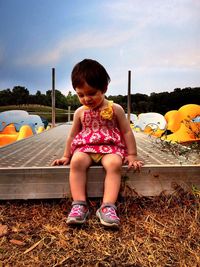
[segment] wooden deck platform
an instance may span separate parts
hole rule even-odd
[[[13,199],[32,199],[61,198],[70,196],[69,184],[68,180],[69,174],[69,166],[50,167],[51,162],[62,155],[64,148],[65,141],[70,125],[63,124],[50,130],[26,139],[17,142],[4,147],[0,148],[0,200]],[[196,165],[192,165],[189,161],[179,158],[171,153],[164,152],[159,145],[156,145],[155,139],[141,133],[134,133],[136,138],[139,157],[143,159],[145,164],[140,173],[136,172],[132,170],[128,171],[126,166],[123,166],[122,173],[122,184],[126,184],[128,188],[130,188],[139,195],[150,196],[158,195],[163,191],[171,194],[174,190],[174,184],[180,185],[186,189],[190,189],[193,184],[200,188],[200,164]],[[91,166],[88,171],[88,180],[87,193],[89,197],[101,197],[103,192],[104,170],[101,166]]]

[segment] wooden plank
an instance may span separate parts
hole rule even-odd
[[[27,199],[50,198],[60,198],[71,195],[70,194],[68,181],[68,177],[66,174],[66,168],[58,167],[60,168],[19,168],[1,169],[0,178],[0,199]]]
[[[69,182],[69,166],[50,167],[51,162],[56,158],[59,158],[63,153],[66,136],[71,126],[64,124],[47,131],[4,147],[0,148],[0,199],[22,199],[57,198],[70,197]],[[167,193],[173,192],[173,183],[179,184],[188,190],[193,184],[200,187],[200,165],[190,165],[190,161],[179,158],[171,153],[167,153],[162,150],[159,145],[155,145],[155,140],[140,133],[135,133],[139,156],[144,160],[145,164],[140,173],[136,173],[132,170],[127,173],[127,167],[124,166],[122,172],[122,187],[125,180],[126,188],[130,187],[130,191],[136,191],[138,195],[150,196],[157,195],[164,191]],[[88,176],[88,180],[87,193],[89,197],[102,197],[103,191],[105,172],[101,166],[89,167]],[[124,193],[122,188],[121,194]]]
[[[11,199],[26,199],[59,198],[70,197],[69,180],[69,166],[63,166],[59,167],[53,167],[13,168],[0,168],[0,200]],[[194,185],[200,188],[200,166],[191,165],[191,166],[157,166],[151,166],[144,166],[140,172],[135,172],[132,170],[128,171],[126,166],[123,167],[122,172],[122,184],[131,189],[138,194],[144,196],[154,196],[159,194],[164,191],[168,194],[174,192],[173,184],[177,184],[190,191],[191,186]],[[88,197],[102,197],[103,191],[105,172],[101,166],[91,166],[88,171],[88,176],[87,193]],[[123,196],[124,192],[122,189],[121,193]]]
[[[143,167],[141,173],[135,173],[131,171],[127,174],[126,185],[127,185],[140,195],[147,196],[154,196],[159,195],[162,191],[169,195],[175,191],[175,185],[179,185],[185,190],[191,190],[192,184],[200,188],[200,166],[193,166],[195,165],[187,166],[171,166],[167,165],[165,166],[149,166]],[[124,172],[125,177],[127,172]]]
[[[63,153],[67,135],[71,126],[72,125],[63,124],[49,130],[6,146],[0,148],[0,168],[21,167],[48,167],[54,159],[61,157]],[[179,157],[170,152],[163,151],[162,147],[158,144],[155,144],[155,138],[150,138],[146,135],[136,132],[135,135],[137,144],[138,152],[139,157],[145,162],[145,165],[163,165],[167,164],[172,166],[177,164],[181,165],[185,165],[192,164],[189,160]]]

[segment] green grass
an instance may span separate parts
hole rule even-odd
[[[24,105],[14,105],[4,106],[0,106],[0,112],[11,110],[24,110],[28,112],[51,112],[52,108],[53,107],[47,106],[32,104],[27,105],[23,104]],[[56,108],[56,113],[65,113],[68,111],[64,109],[60,109]]]
[[[46,119],[50,122],[51,122],[52,114],[52,108],[49,106],[37,105],[31,104],[29,105],[14,105],[4,106],[0,106],[0,112],[11,110],[24,110],[28,112],[29,114],[33,114],[38,115],[45,118]],[[68,120],[68,113],[67,115],[68,110],[66,109],[59,109],[57,107],[55,112],[56,114],[56,122],[67,122]],[[71,121],[72,119],[72,114],[71,116]],[[70,112],[73,114],[73,111]]]

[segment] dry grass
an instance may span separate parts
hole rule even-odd
[[[117,204],[119,216],[121,217],[121,226],[119,230],[106,229],[101,226],[95,215],[95,211],[100,204],[100,199],[89,201],[91,212],[90,218],[84,226],[78,227],[70,227],[66,225],[65,220],[67,214],[70,208],[70,200],[38,201],[22,201],[0,202],[0,224],[7,226],[8,230],[0,239],[0,267],[21,266],[35,266],[39,267],[54,266],[106,266],[127,266],[133,266],[137,267],[150,266],[196,267],[200,265],[200,198],[191,193],[186,193],[182,188],[177,187],[176,191],[172,196],[161,195],[157,197],[128,197],[119,199]]]

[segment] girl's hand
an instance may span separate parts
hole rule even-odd
[[[139,170],[139,172],[144,164],[144,162],[140,160],[138,160],[137,156],[133,155],[128,155],[125,159],[124,163],[128,163],[128,169],[133,168],[136,170]]]
[[[54,160],[51,164],[51,166],[54,166],[65,165],[69,164],[70,160],[70,158],[69,157],[65,157],[63,156],[62,158]]]

